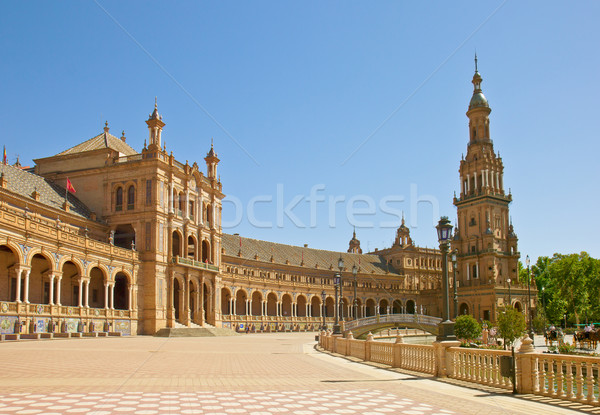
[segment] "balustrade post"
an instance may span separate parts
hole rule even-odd
[[[367,336],[367,340],[365,342],[365,361],[370,361],[371,359],[371,347],[374,340],[373,339],[373,335],[370,331]]]
[[[352,331],[349,331],[346,338],[346,351],[345,356],[352,355],[352,353],[351,346],[354,339]]]
[[[516,363],[516,372],[515,377],[517,385],[517,392],[520,394],[534,393],[535,386],[534,373],[537,365],[536,361],[535,350],[532,344],[533,340],[529,338],[527,333],[522,340],[520,347],[515,355]]]
[[[435,377],[447,377],[448,375],[452,375],[453,363],[453,354],[448,351],[449,348],[454,347],[460,347],[460,342],[456,340],[449,340],[445,341],[437,341],[433,342],[435,365]]]
[[[392,366],[395,367],[402,367],[402,348],[404,343],[403,336],[397,334],[395,343],[393,346],[393,362]]]

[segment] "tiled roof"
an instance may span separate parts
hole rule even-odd
[[[39,202],[53,208],[63,210],[62,206],[65,200],[65,188],[48,181],[42,177],[28,172],[16,167],[0,163],[0,173],[3,174],[7,182],[7,190],[18,194],[27,199],[34,200],[31,196],[35,189],[40,195]],[[70,213],[89,219],[91,213],[88,207],[72,194],[68,193],[68,201],[70,208]]]
[[[337,271],[338,260],[341,254],[347,272],[351,272],[353,264],[360,267],[360,273],[367,273],[386,274],[388,268],[384,259],[380,256],[369,254],[356,254],[315,249],[288,245],[242,237],[236,235],[222,234],[222,245],[225,250],[225,255],[236,258],[241,249],[241,258],[245,259],[271,263],[271,256],[273,256],[273,263],[284,264],[288,261],[290,266],[300,266],[303,259],[305,268],[314,269],[318,264],[318,269],[329,269],[331,265]],[[393,268],[389,267],[389,274],[397,274]]]
[[[128,156],[137,154],[137,152],[125,142],[107,132],[104,132],[86,141],[57,154],[58,156],[86,152],[106,148],[110,148]]]

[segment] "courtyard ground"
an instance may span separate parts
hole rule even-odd
[[[547,414],[577,413],[575,410],[600,413],[598,409],[532,397],[514,397],[507,392],[483,388],[466,388],[455,382],[437,380],[428,376],[409,374],[355,362],[315,350],[314,333],[275,333],[209,338],[160,338],[144,336],[131,337],[9,342],[0,343],[3,369],[0,373],[0,414],[35,414],[74,413],[99,415],[116,413],[129,414],[268,414],[281,413],[311,415],[316,414]]]

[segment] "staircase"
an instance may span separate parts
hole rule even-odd
[[[240,335],[233,330],[226,328],[216,328],[215,326],[205,323],[201,326],[191,322],[189,326],[184,325],[176,321],[173,328],[161,328],[154,336],[161,337],[207,337],[230,336]]]

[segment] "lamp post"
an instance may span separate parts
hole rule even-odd
[[[326,307],[325,303],[326,299],[326,294],[324,290],[323,290],[321,294],[322,294],[322,312],[323,326],[323,330],[327,330],[326,317]]]
[[[344,268],[344,262],[341,256],[341,254],[339,260],[338,258],[339,280],[339,317],[340,321],[344,321],[343,293],[343,289],[342,272]]]
[[[456,278],[457,258],[457,250],[453,250],[451,258],[452,258],[453,269],[454,293],[454,318],[456,319],[458,316],[458,293],[457,291],[458,287],[458,283]]]
[[[455,340],[454,331],[454,323],[449,318],[450,314],[449,299],[448,263],[448,256],[449,244],[451,233],[453,227],[447,217],[441,217],[441,218],[437,226],[438,239],[440,244],[440,249],[442,253],[443,304],[443,320],[439,327],[439,333],[437,337],[438,341],[451,340]]]
[[[531,308],[531,286],[530,263],[530,259],[528,254],[526,257],[527,274],[528,288],[528,303],[527,307],[528,319],[528,329],[532,340],[534,340],[534,336],[535,334],[533,330],[532,321],[533,316]],[[535,341],[533,344],[535,348]]]
[[[338,314],[339,310],[338,293],[338,286],[341,278],[337,272],[334,276],[334,290],[335,292],[334,319],[333,334],[341,334],[341,331],[339,323]]]
[[[511,279],[509,278],[507,279],[508,287],[508,300],[509,306],[512,306],[511,289]]]
[[[353,265],[352,272],[352,273],[354,277],[354,305],[353,309],[354,309],[353,313],[355,321],[357,318],[358,320],[358,310],[357,289],[357,277],[358,269],[356,265]]]

